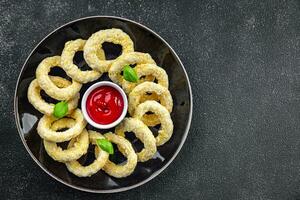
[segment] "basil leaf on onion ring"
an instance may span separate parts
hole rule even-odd
[[[57,118],[61,118],[65,116],[67,114],[68,110],[68,103],[66,101],[62,101],[58,103],[54,106],[54,108],[53,115]]]
[[[138,77],[136,72],[134,68],[133,70],[132,66],[131,68],[130,65],[125,65],[123,69],[123,75],[124,79],[130,82],[135,82],[135,84],[138,80]]]
[[[96,142],[97,145],[103,150],[110,154],[114,154],[114,149],[112,143],[106,139],[97,139]]]

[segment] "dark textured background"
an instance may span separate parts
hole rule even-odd
[[[249,0],[231,1],[173,1],[169,0],[159,1],[135,1],[130,2],[118,0],[98,1],[20,1],[0,0],[0,61],[1,65],[0,82],[0,127],[1,132],[0,147],[0,199],[70,199],[74,200],[85,199],[215,199],[252,199],[300,199],[300,42],[300,1],[253,1]],[[150,27],[168,41],[182,59],[190,78],[194,95],[194,110],[192,126],[185,145],[173,163],[160,175],[149,183],[131,191],[112,195],[90,194],[71,189],[53,180],[36,165],[27,153],[20,140],[16,129],[13,114],[13,95],[17,77],[23,64],[31,49],[48,33],[59,26],[71,20],[90,15],[114,15],[129,18]]]

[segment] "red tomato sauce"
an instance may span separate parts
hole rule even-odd
[[[109,86],[100,86],[92,91],[87,98],[86,106],[87,112],[90,118],[95,122],[99,124],[103,124],[104,125],[109,124],[117,120],[121,115],[123,111],[124,107],[124,101],[122,96],[120,92],[114,88]]]

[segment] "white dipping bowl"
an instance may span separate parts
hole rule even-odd
[[[124,118],[126,115],[128,107],[128,102],[127,97],[125,93],[122,88],[120,88],[117,84],[107,81],[103,81],[96,83],[89,87],[85,92],[82,98],[81,105],[82,112],[84,117],[89,124],[96,128],[101,129],[108,129],[114,127],[120,123]],[[86,109],[86,106],[87,98],[90,94],[93,91],[97,88],[102,86],[109,86],[116,89],[118,91],[119,91],[123,99],[124,105],[123,111],[120,116],[117,120],[109,124],[100,124],[93,121],[90,117]]]

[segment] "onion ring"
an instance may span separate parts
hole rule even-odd
[[[142,96],[144,96],[149,92],[153,94],[154,93],[156,94],[158,99],[163,106],[169,111],[169,113],[172,111],[173,103],[172,97],[168,89],[158,84],[151,82],[145,82],[143,83],[142,83],[137,86],[130,92],[128,100],[129,100],[128,112],[129,112],[131,116],[134,114],[135,109],[139,104],[144,102],[142,100]],[[157,117],[153,114],[147,114],[143,116],[145,117],[143,118],[147,118],[142,120],[145,124],[149,126],[150,123],[153,127],[153,125],[155,121],[157,125],[158,123]]]
[[[160,120],[161,126],[158,132],[158,136],[154,139],[156,139],[156,146],[160,146],[167,142],[171,137],[173,133],[173,123],[170,114],[166,108],[157,102],[155,101],[147,101],[143,103],[139,104],[135,110],[134,116],[135,118],[143,120],[143,116],[148,112],[150,111],[154,113],[158,118]]]
[[[135,87],[141,83],[150,80],[141,79],[141,77],[146,76],[146,77],[152,75],[150,76],[154,77],[153,81],[156,79],[158,82],[158,84],[168,88],[169,83],[168,82],[168,76],[166,72],[163,68],[156,66],[158,65],[152,64],[140,64],[135,67],[136,72],[139,79],[140,80],[136,83],[134,83],[124,80],[126,79],[123,79],[122,86],[126,93],[130,93],[134,87]]]
[[[104,137],[99,133],[98,132],[89,130],[88,132],[89,134],[89,140],[94,146],[95,144],[95,155],[96,159],[91,164],[87,166],[83,166],[76,160],[75,160],[68,162],[65,163],[68,170],[72,173],[79,177],[89,177],[96,173],[105,165],[108,160],[109,154],[101,149],[96,145],[96,139],[104,139]],[[69,145],[72,145],[72,139],[71,142],[70,141]]]
[[[132,64],[132,65],[135,64],[139,65],[140,64],[155,64],[155,62],[150,55],[151,54],[146,53],[136,52],[130,52],[132,53],[127,53],[120,56],[112,65],[108,72],[109,72],[109,78],[114,82],[120,85],[122,85],[123,81],[124,80],[122,75],[121,74],[125,65]]]
[[[72,114],[68,115],[69,118],[75,119],[76,122],[74,126],[69,129],[65,131],[60,132],[54,131],[51,128],[51,124],[56,121],[59,120],[53,116],[50,116],[44,115],[40,120],[37,127],[37,131],[41,138],[42,138],[49,141],[56,142],[62,142],[70,140],[75,137],[79,135],[83,130],[85,127],[87,122],[85,120],[80,109],[77,108]]]
[[[143,118],[143,122],[148,126],[153,126],[151,127],[158,125],[156,124],[160,124],[160,122],[158,118],[159,117],[153,117],[153,115],[144,115]],[[140,102],[144,102],[149,100],[153,100],[158,102],[160,101],[159,97],[156,93],[152,93],[150,94],[143,94],[140,99]]]
[[[144,148],[138,153],[137,152],[138,160],[138,161],[143,162],[144,162],[152,158],[156,152],[157,151],[156,146],[156,141],[151,131],[141,120],[133,118],[126,118],[116,127],[115,132],[118,135],[125,137],[125,132],[133,132],[140,141],[144,144]]]
[[[111,29],[101,30],[93,34],[87,41],[84,47],[84,57],[86,61],[91,68],[95,70],[103,73],[108,71],[111,65],[116,59],[110,60],[106,60],[98,57],[97,55],[97,51],[99,51],[99,46],[102,47],[103,42],[110,42],[116,44],[118,44],[122,46],[122,52],[121,56],[124,53],[133,52],[134,50],[134,46],[133,42],[129,36],[129,35],[124,32],[120,29],[113,28]]]
[[[81,83],[85,83],[93,81],[99,78],[102,74],[99,72],[94,70],[84,71],[80,70],[73,62],[73,59],[77,51],[83,51],[84,46],[86,42],[87,41],[80,39],[76,39],[78,40],[74,40],[66,42],[63,51],[61,55],[61,66],[64,70],[68,76],[69,76],[73,79]]]
[[[69,145],[67,149],[65,151],[54,142],[52,142],[45,140],[44,141],[43,140],[45,149],[49,156],[53,158],[55,160],[61,162],[65,162],[78,159],[87,152],[89,144],[89,137],[88,133],[86,129],[83,129],[83,130],[77,137],[72,139],[71,142],[74,145]],[[75,125],[75,120],[68,118],[63,118],[61,119],[56,121],[52,124],[51,129],[55,131],[65,128],[70,128]]]
[[[78,81],[73,80],[71,85],[67,87],[63,88],[60,88],[55,85],[51,80],[48,74],[49,73],[51,68],[56,66],[61,67],[60,64],[60,56],[52,56],[54,57],[49,57],[44,59],[39,65],[36,70],[36,77],[38,82],[40,86],[49,96],[58,100],[68,100],[75,96],[80,90],[82,86]]]
[[[161,123],[160,122],[159,118],[152,115],[146,114],[148,115],[144,115],[142,119],[144,123],[148,126],[151,126],[152,127],[157,125]],[[159,102],[160,100],[159,95],[156,94],[156,93],[153,93],[149,94],[145,94],[141,96],[140,102],[144,102],[150,100],[156,101]]]
[[[155,94],[157,93],[146,94],[148,93],[144,94],[143,94],[140,99],[140,102],[144,102],[148,100],[160,101],[159,100],[159,95]]]
[[[108,159],[107,161],[103,168],[104,171],[111,176],[118,178],[126,177],[130,175],[134,170],[137,164],[137,156],[130,142],[126,139],[125,138],[112,133],[106,133],[104,136],[110,141],[116,144],[123,155],[127,157],[127,161],[126,164],[122,165],[117,165],[112,162]]]
[[[42,98],[40,93],[41,89],[36,79],[34,79],[30,84],[28,90],[27,96],[29,101],[37,110],[46,115],[52,115],[53,113],[54,107],[55,105],[47,102]],[[56,76],[50,76],[51,81],[57,86],[61,88],[67,87],[67,86],[71,85],[71,82],[66,79]],[[78,102],[80,96],[78,92],[72,99],[68,100],[68,114],[70,114],[73,110],[77,108]]]

